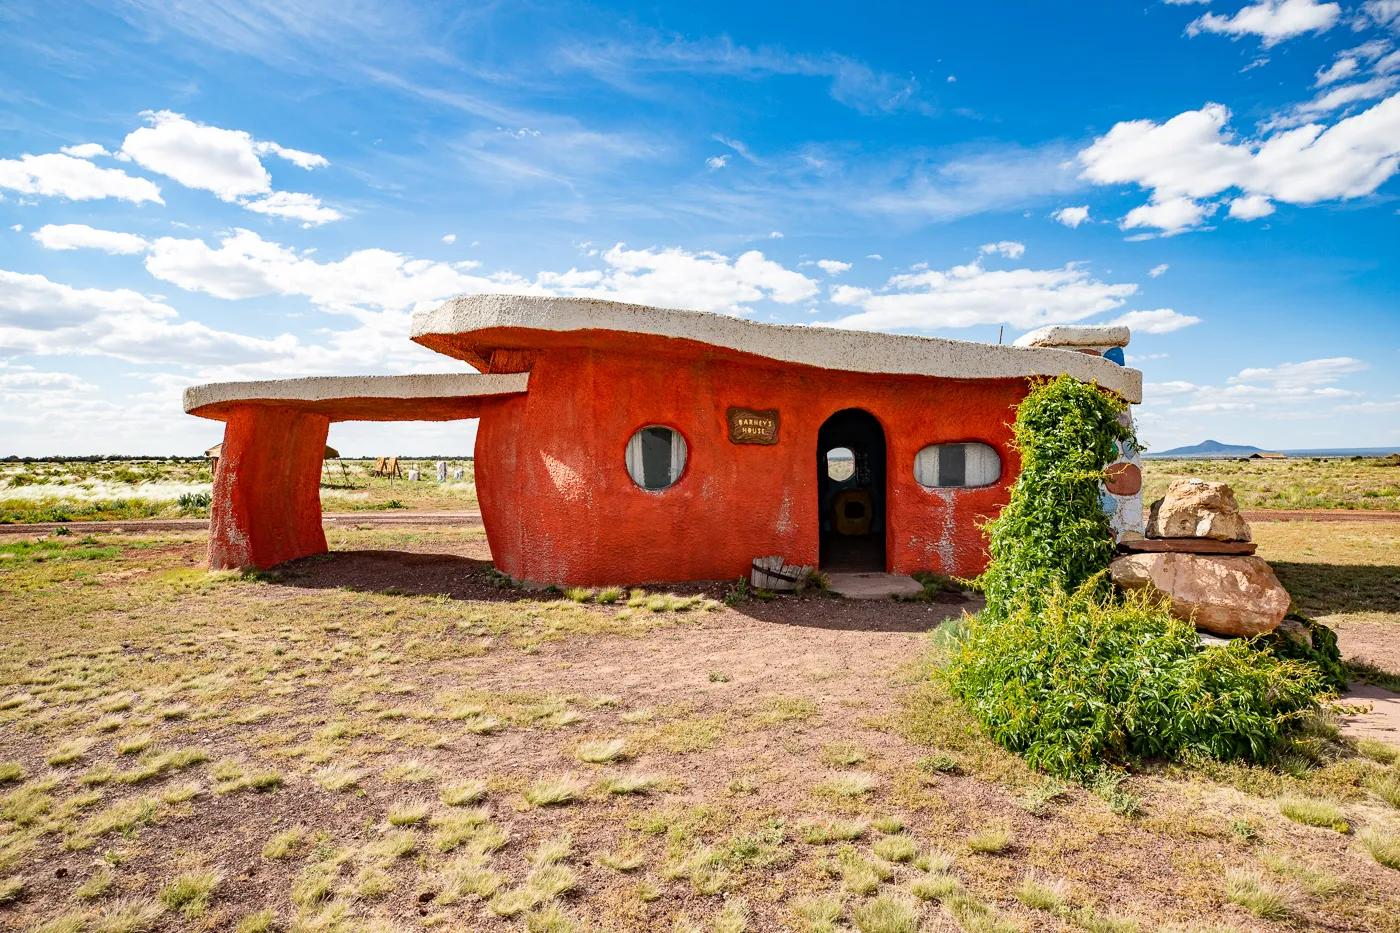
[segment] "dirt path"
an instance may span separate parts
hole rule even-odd
[[[1242,512],[1247,522],[1297,522],[1302,521],[1325,522],[1400,522],[1400,511],[1363,510],[1247,510]]]
[[[185,519],[152,519],[0,525],[0,535],[49,534],[61,526],[77,533],[114,532],[201,531],[208,529],[209,519],[189,518]],[[335,526],[351,525],[373,527],[409,525],[429,526],[476,525],[481,524],[481,512],[476,510],[438,511],[395,511],[325,513],[323,517],[324,524]],[[1248,522],[1400,522],[1400,511],[1320,510],[1264,510],[1243,512]]]
[[[75,533],[99,533],[188,531],[192,532],[207,531],[209,519],[188,518],[184,519],[152,519],[76,522],[52,522],[0,525],[0,535],[22,535],[49,534],[62,526]],[[481,525],[481,513],[475,510],[420,512],[395,511],[325,513],[322,522],[329,526],[350,526],[377,527]]]

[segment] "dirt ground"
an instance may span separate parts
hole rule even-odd
[[[931,632],[979,606],[975,598],[944,594],[938,602],[859,602],[822,598],[722,603],[728,584],[571,595],[510,589],[493,571],[479,526],[330,528],[331,552],[250,577],[204,571],[202,535],[173,533],[0,539],[0,928],[51,933],[199,930],[369,931],[884,930],[874,906],[895,905],[921,930],[1400,930],[1400,874],[1373,861],[1361,841],[1366,832],[1400,833],[1400,813],[1367,789],[1381,765],[1334,751],[1292,773],[1240,766],[1144,768],[1100,795],[1036,775],[984,738],[928,671]],[[1309,569],[1334,559],[1365,567],[1363,544],[1342,542],[1335,553],[1266,533],[1260,545]],[[1347,830],[1303,825],[1280,815],[1280,794],[1334,802]]]

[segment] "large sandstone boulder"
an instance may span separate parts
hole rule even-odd
[[[1207,538],[1225,541],[1251,541],[1250,530],[1240,511],[1232,490],[1226,484],[1192,478],[1174,480],[1165,497],[1151,504],[1146,533],[1149,538]]]
[[[1176,617],[1193,622],[1197,629],[1224,636],[1252,636],[1273,631],[1289,611],[1290,597],[1265,560],[1252,556],[1225,556],[1176,553],[1138,553],[1121,556],[1113,561],[1111,569],[1112,582],[1125,589],[1149,589],[1170,598],[1171,612]]]

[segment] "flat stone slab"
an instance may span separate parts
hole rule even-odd
[[[1139,540],[1127,540],[1118,542],[1118,551],[1126,553],[1177,553],[1200,554],[1242,555],[1254,555],[1258,546],[1252,542],[1228,541],[1200,538],[1164,538],[1156,539],[1144,538]]]
[[[887,599],[897,596],[916,596],[923,592],[923,585],[907,576],[878,572],[836,572],[828,574],[831,590],[848,599]]]
[[[1372,707],[1369,712],[1341,718],[1341,729],[1344,734],[1355,739],[1367,738],[1382,741],[1400,748],[1400,695],[1379,687],[1353,681],[1339,699],[1344,703]]]

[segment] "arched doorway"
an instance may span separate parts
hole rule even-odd
[[[846,409],[833,414],[819,429],[817,459],[820,530],[820,567],[825,570],[884,571],[886,567],[885,541],[886,449],[884,432],[876,417],[861,409]]]

